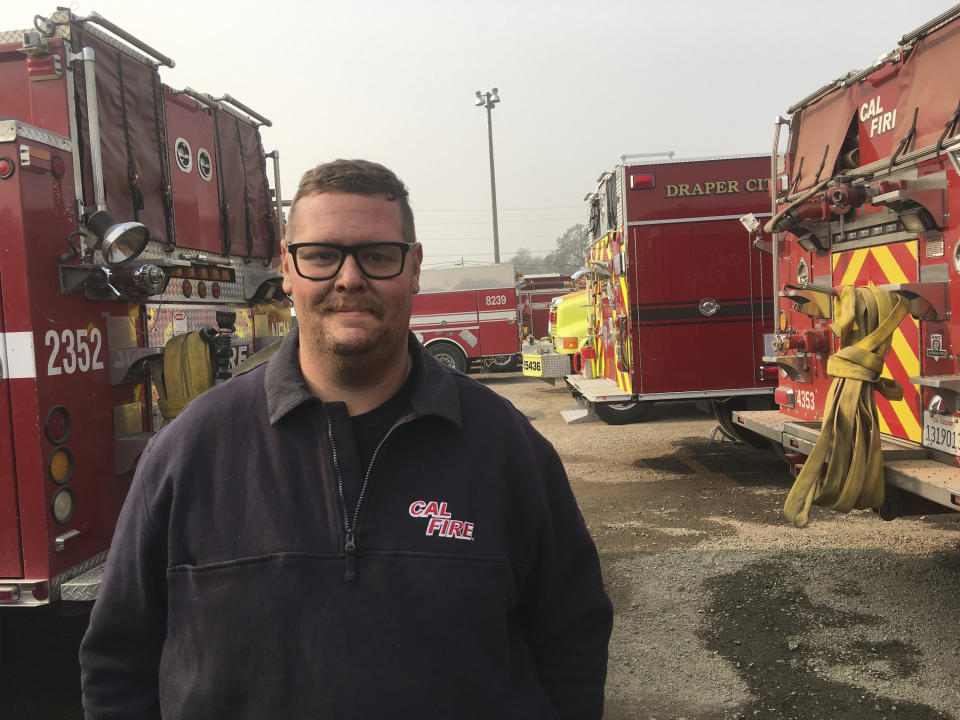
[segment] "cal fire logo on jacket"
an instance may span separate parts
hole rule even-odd
[[[416,518],[427,518],[425,535],[466,540],[473,540],[474,523],[461,520],[453,519],[452,515],[448,510],[447,502],[414,500],[409,507],[409,516]]]

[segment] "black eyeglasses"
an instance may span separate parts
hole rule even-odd
[[[352,255],[362,273],[370,279],[388,279],[400,275],[404,268],[405,258],[412,245],[404,242],[384,242],[345,246],[335,244],[306,242],[289,244],[286,249],[291,254],[296,271],[303,278],[313,280],[328,280],[336,276],[342,267],[346,257]]]

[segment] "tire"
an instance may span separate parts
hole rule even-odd
[[[770,449],[773,445],[767,438],[734,422],[732,418],[732,412],[739,410],[754,409],[768,409],[763,400],[763,396],[757,396],[761,399],[752,401],[748,395],[744,397],[736,397],[721,401],[712,401],[711,405],[714,415],[724,432],[740,441],[760,449]]]
[[[646,421],[652,413],[653,403],[632,401],[623,403],[607,403],[601,404],[593,403],[592,407],[595,413],[606,423],[610,425],[621,425]]]
[[[455,344],[448,342],[438,342],[430,345],[425,349],[442,364],[453,368],[462,373],[466,373],[467,362],[467,358],[461,349]]]
[[[516,369],[518,365],[518,355],[503,355],[484,358],[483,363],[484,367],[492,372],[510,372]]]

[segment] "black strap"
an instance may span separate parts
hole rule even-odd
[[[248,263],[252,257],[253,247],[253,237],[251,223],[249,198],[247,192],[247,174],[244,151],[239,119],[234,118],[239,152],[240,156],[243,179],[244,216],[246,235],[246,245],[247,251],[245,259]]]
[[[893,154],[889,163],[888,170],[892,170],[898,157],[906,150],[909,145],[916,137],[916,128],[919,106],[916,106],[914,112],[913,119],[911,127],[901,141],[897,149]]]
[[[794,180],[788,192],[788,196],[795,194],[800,182],[802,175],[803,165],[805,157],[801,157],[795,175]],[[811,186],[816,184],[814,181]]]
[[[262,140],[257,132],[257,139],[259,155],[263,160],[263,171],[261,174],[261,178],[266,206],[265,218],[267,226],[268,245],[266,257],[264,260],[264,266],[270,266],[275,246],[276,240],[275,230],[273,220],[274,216],[273,211],[275,206],[271,202],[269,187],[266,172],[266,159],[263,149]]]
[[[170,171],[169,156],[165,143],[166,130],[165,100],[163,96],[162,85],[159,80],[159,75],[155,72],[152,76],[152,88],[154,104],[154,121],[160,170],[166,234],[166,250],[171,253],[175,247],[175,226],[174,207]]]
[[[125,85],[123,71],[122,53],[117,53],[117,66],[120,95],[121,118],[127,159],[128,185],[130,189],[134,220],[140,221],[140,212],[144,207],[144,199],[138,184],[136,171],[133,159],[131,146],[127,107],[125,93]]]
[[[813,180],[813,185],[815,185],[819,182],[820,176],[824,168],[826,159],[828,155],[830,146],[828,143],[825,147],[822,159]]]
[[[957,107],[954,112],[946,122],[944,127],[944,131],[939,138],[936,147],[936,158],[939,163],[943,145],[948,135],[955,133],[960,122],[960,101],[958,101]]]

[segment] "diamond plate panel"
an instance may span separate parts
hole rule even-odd
[[[73,148],[70,138],[15,120],[0,121],[0,142],[12,142],[19,138],[32,140],[69,152]]]
[[[197,259],[200,255],[205,262],[226,265],[234,269],[235,277],[234,282],[190,279],[194,291],[188,299],[183,293],[183,279],[173,277],[163,294],[151,296],[151,300],[173,302],[181,301],[195,305],[221,305],[225,303],[245,304],[249,302],[245,295],[244,288],[255,288],[259,283],[278,276],[278,271],[270,266],[264,266],[262,259],[247,263],[237,257],[182,251],[167,252],[165,243],[152,240],[135,262],[152,262],[160,266],[181,265],[186,267],[190,265],[189,259]],[[205,283],[207,290],[207,296],[202,298],[197,294],[199,282]],[[219,287],[220,297],[213,297],[213,286]],[[122,221],[128,218],[117,218]]]
[[[248,308],[223,305],[174,304],[146,304],[146,319],[147,341],[149,347],[163,347],[175,335],[195,331],[207,327],[217,327],[216,318],[216,311],[228,311],[236,313],[236,325],[232,337],[232,345],[248,344],[254,336],[253,311]]]
[[[15,43],[19,44],[23,42],[23,34],[29,30],[12,30],[10,31],[0,31],[0,44],[11,44]]]
[[[51,598],[55,598],[58,592],[62,600],[83,601],[94,600],[99,589],[100,579],[107,555],[104,551],[58,575],[50,580],[51,592]]]
[[[102,579],[105,564],[101,564],[69,581],[63,583],[60,588],[60,598],[65,601],[91,601],[96,600]]]
[[[542,370],[542,377],[564,377],[571,373],[571,361],[569,355],[557,353],[552,353],[541,356]]]

